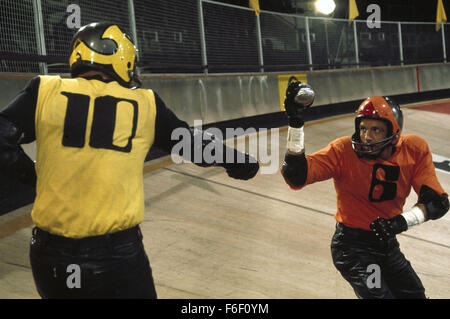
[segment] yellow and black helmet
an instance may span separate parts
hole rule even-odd
[[[74,36],[72,41],[69,62],[72,77],[76,77],[80,74],[90,70],[96,70],[104,72],[125,87],[130,87],[133,80],[137,80],[136,69],[136,48],[130,37],[120,29],[118,25],[112,23],[96,22],[84,26],[79,29]]]

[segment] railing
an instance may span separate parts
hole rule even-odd
[[[306,71],[330,69],[447,62],[446,49],[450,38],[446,34],[447,24],[441,24],[440,30],[436,31],[434,23],[389,22],[383,21],[373,28],[366,21],[323,18],[263,11],[257,17],[252,9],[208,0],[131,0],[125,1],[89,0],[26,0],[22,1],[2,0],[0,4],[0,72],[49,73],[69,73],[67,62],[70,42],[77,28],[70,28],[77,19],[76,12],[71,10],[75,4],[79,9],[79,20],[81,25],[100,20],[117,23],[131,35],[139,50],[139,66],[141,73],[204,73]]]

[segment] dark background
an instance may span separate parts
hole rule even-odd
[[[386,0],[382,1],[378,0],[356,0],[356,2],[360,15],[357,19],[366,19],[369,14],[365,12],[368,4],[376,4],[380,6],[381,10],[381,19],[385,21],[399,21],[422,22],[432,22],[436,21],[436,13],[438,0]],[[300,3],[315,2],[312,0],[259,0],[261,10],[274,11],[286,13],[306,13],[298,11],[294,8],[296,3]],[[336,6],[335,12],[330,17],[346,19],[348,15],[348,0],[335,0]],[[215,0],[215,1],[248,7],[248,0]],[[447,15],[450,14],[450,0],[443,0],[444,7]],[[306,15],[311,15],[308,11]]]

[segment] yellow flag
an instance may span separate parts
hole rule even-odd
[[[349,0],[349,20],[351,21],[355,19],[355,18],[359,16],[359,12],[357,7],[356,2],[355,0]]]
[[[260,12],[259,0],[249,0],[249,6],[254,9],[256,15],[258,16]]]
[[[446,14],[445,11],[442,0],[438,0],[437,12],[436,17],[436,31],[438,31],[439,30],[441,26],[441,22],[447,22]]]

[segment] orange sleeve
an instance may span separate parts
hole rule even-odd
[[[435,168],[432,159],[432,155],[429,149],[428,145],[425,140],[415,135],[408,136],[411,140],[411,144],[415,146],[413,154],[415,162],[414,172],[413,176],[412,185],[415,191],[419,196],[422,185],[426,185],[441,195],[445,193],[437,178]]]
[[[306,155],[308,166],[307,173],[307,177],[305,185],[310,184],[317,182],[326,180],[332,178],[336,178],[340,175],[341,171],[341,167],[342,163],[340,154],[343,149],[343,137],[332,142],[326,147],[310,155]]]

